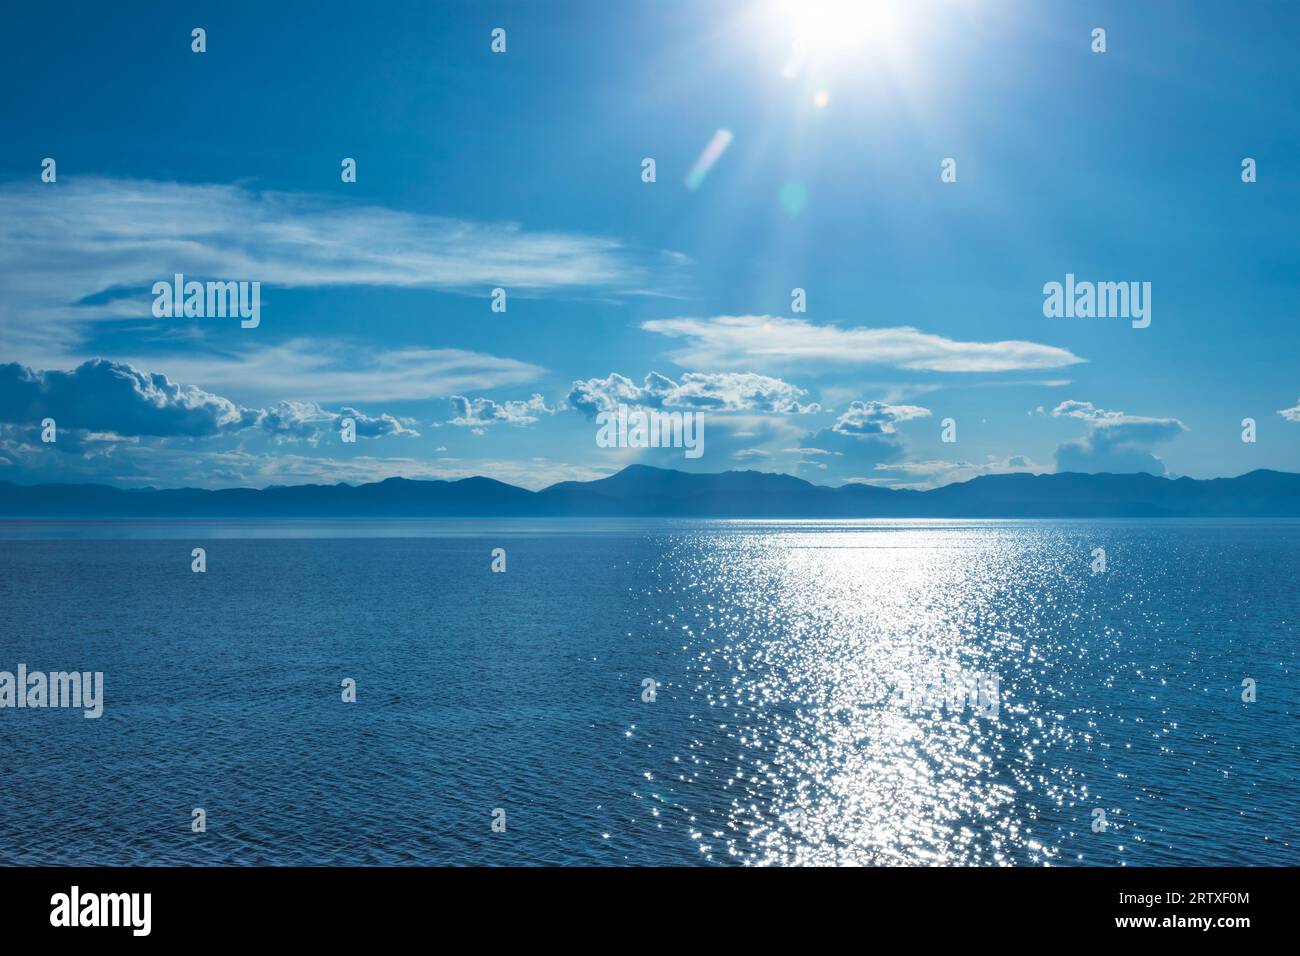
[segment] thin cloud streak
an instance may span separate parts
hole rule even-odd
[[[423,400],[531,382],[546,371],[531,363],[454,348],[431,349],[413,348],[378,351],[344,340],[295,339],[247,352],[212,355],[177,353],[130,357],[124,360],[139,367],[164,367],[171,376],[211,389],[221,389],[248,401],[268,397],[337,402],[365,402]]]
[[[859,327],[846,329],[785,317],[744,315],[643,321],[644,330],[687,341],[685,347],[669,355],[679,365],[694,367],[783,367],[817,365],[883,365],[902,369],[947,372],[1002,372],[1064,367],[1086,361],[1067,350],[1043,344],[1014,340],[987,342],[959,341],[909,327],[873,328]]]

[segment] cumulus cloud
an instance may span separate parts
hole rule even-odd
[[[394,416],[384,412],[377,416],[371,416],[349,406],[342,406],[335,418],[335,425],[341,427],[342,419],[349,418],[354,421],[357,437],[377,438],[392,436],[402,436],[419,437],[419,432],[414,430],[415,420],[411,418]]]
[[[1279,409],[1278,414],[1288,421],[1295,422],[1300,422],[1300,399],[1296,407],[1280,410]]]
[[[63,450],[74,450],[69,440],[121,440],[140,437],[197,439],[258,428],[279,440],[316,440],[322,431],[336,427],[343,417],[353,417],[358,437],[416,436],[411,420],[383,414],[374,418],[350,407],[330,412],[314,402],[281,401],[263,408],[248,408],[199,388],[174,382],[162,373],[147,373],[124,363],[95,358],[69,371],[32,369],[16,363],[0,365],[0,422],[24,430],[38,429],[43,418],[54,418]]]
[[[883,365],[904,369],[949,372],[996,372],[1063,367],[1085,361],[1065,349],[1026,341],[962,342],[909,327],[871,328],[859,327],[844,329],[793,318],[749,315],[653,320],[641,323],[646,330],[686,341],[686,347],[669,356],[681,365],[731,367],[745,365],[763,367],[802,365]]]
[[[931,410],[917,406],[854,400],[841,412],[830,426],[802,436],[797,448],[788,450],[800,455],[798,467],[828,470],[833,463],[836,473],[851,475],[879,464],[897,461],[905,454],[905,446],[897,426],[901,423],[931,415]]]
[[[930,410],[918,406],[900,405],[892,405],[876,401],[852,401],[845,412],[841,414],[832,427],[833,431],[842,435],[870,435],[893,434],[897,423],[931,415]]]
[[[815,413],[821,409],[816,403],[801,404],[806,391],[779,379],[748,372],[700,373],[687,371],[678,382],[654,371],[646,375],[643,384],[639,386],[623,375],[612,373],[604,379],[595,378],[573,382],[568,398],[568,405],[590,416],[615,409],[620,405],[722,412],[765,412],[783,414]]]
[[[535,394],[528,400],[499,403],[487,398],[469,399],[461,395],[452,396],[450,400],[455,417],[449,419],[448,424],[464,427],[470,427],[480,434],[485,427],[500,423],[522,426],[536,423],[540,414],[554,414],[556,409],[546,406],[541,394]]]
[[[1083,437],[1062,443],[1055,451],[1056,468],[1060,471],[1165,474],[1166,466],[1151,450],[1150,446],[1167,441],[1186,431],[1186,426],[1178,419],[1137,416],[1099,408],[1088,402],[1071,400],[1062,402],[1052,410],[1053,417],[1071,417],[1087,422],[1090,430]]]
[[[279,440],[304,440],[315,445],[326,431],[342,429],[344,419],[352,419],[357,438],[376,438],[392,436],[419,437],[419,432],[414,429],[414,419],[396,417],[386,413],[376,416],[370,416],[350,406],[344,406],[337,412],[328,411],[315,402],[282,401],[261,410],[256,414],[255,425]]]
[[[279,438],[298,439],[313,439],[333,421],[333,416],[322,409],[315,402],[281,401],[261,411],[256,420],[258,426],[270,434]]]
[[[53,417],[61,427],[135,435],[200,437],[251,425],[256,415],[224,398],[195,387],[176,384],[160,373],[146,373],[124,364],[98,359],[86,362],[69,371],[32,369],[16,363],[0,365],[0,421],[16,424],[33,424],[45,417]]]

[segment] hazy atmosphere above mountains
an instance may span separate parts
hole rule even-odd
[[[274,5],[252,8],[206,12],[207,52],[191,52],[189,15],[161,10],[124,34],[111,4],[69,20],[57,36],[30,28],[39,10],[15,6],[0,44],[5,148],[0,158],[0,481],[210,488],[486,476],[527,489],[604,478],[634,463],[701,473],[747,470],[794,475],[818,484],[929,488],[1000,473],[1109,472],[1217,478],[1265,469],[1300,473],[1300,275],[1296,76],[1265,75],[1261,63],[1295,61],[1218,44],[1213,16],[1183,19],[1176,3],[1114,4],[1104,19],[1117,42],[1101,57],[1075,54],[1094,12],[1044,9],[1027,0],[893,22],[887,68],[834,61],[792,78],[778,32],[756,28],[745,4],[591,4],[577,32],[540,5],[442,5],[436,30],[411,27],[432,14],[420,2],[383,3],[363,16],[325,4],[304,27]],[[599,414],[625,408],[701,415],[703,452],[598,445]],[[156,282],[259,281],[260,318],[159,315]],[[1045,314],[1044,285],[1080,281],[1150,284],[1145,319]],[[1269,19],[1236,24],[1258,51],[1293,44],[1300,8],[1281,5]],[[505,18],[509,52],[493,54],[488,34]],[[1242,157],[1258,160],[1258,180],[1243,182]],[[42,158],[57,159],[57,180],[42,181]],[[339,176],[343,158],[355,158],[355,182]],[[275,71],[277,97],[264,95],[268,63]]]

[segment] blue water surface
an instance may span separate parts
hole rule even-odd
[[[386,522],[0,522],[0,669],[103,671],[104,716],[88,720],[76,709],[0,709],[0,864],[519,864],[1296,865],[1300,829],[1297,739],[1300,525],[1294,522],[828,521],[496,521]],[[997,679],[997,713],[898,689],[974,674]],[[206,549],[206,573],[191,572],[192,548]],[[491,572],[493,548],[506,549],[507,572]],[[193,809],[206,811],[207,832],[191,832]],[[356,703],[342,701],[343,679],[356,680]],[[1095,548],[1105,549],[1106,571],[1094,572]]]

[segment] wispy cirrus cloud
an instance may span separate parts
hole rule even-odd
[[[785,317],[744,315],[652,320],[641,323],[644,330],[687,341],[685,347],[669,355],[680,365],[723,367],[749,366],[766,367],[880,365],[902,369],[947,372],[1001,372],[1062,367],[1086,361],[1067,350],[1053,346],[1018,340],[986,342],[960,341],[908,327],[872,328],[816,325],[805,320]]]
[[[1036,463],[1026,456],[1016,455],[1001,457],[989,455],[984,462],[928,460],[881,463],[874,466],[875,472],[882,473],[884,477],[850,478],[850,482],[859,482],[899,488],[925,489],[969,480],[983,475],[1021,473],[1044,473],[1052,470]]]
[[[278,287],[387,286],[482,294],[495,285],[518,291],[569,291],[644,294],[655,284],[644,256],[615,239],[563,232],[530,231],[514,223],[482,223],[386,208],[323,195],[255,191],[241,186],[82,177],[48,185],[25,181],[0,184],[0,283],[6,290],[0,305],[0,348],[10,354],[25,348],[71,347],[83,333],[81,322],[148,317],[153,297],[139,291],[179,271],[194,277],[254,279]],[[673,259],[658,255],[657,266],[672,268]]]
[[[382,350],[349,340],[295,338],[272,345],[213,354],[176,352],[128,357],[131,364],[165,366],[172,375],[214,389],[234,391],[250,400],[283,397],[309,401],[325,395],[342,402],[378,402],[441,398],[458,393],[528,383],[545,371],[532,363],[455,348],[428,349],[416,347]]]
[[[795,447],[782,449],[783,452],[796,455],[807,456],[841,456],[842,452],[812,447]]]

